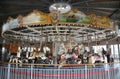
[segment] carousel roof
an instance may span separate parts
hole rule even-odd
[[[71,4],[69,5],[73,8],[76,8],[85,13],[85,14],[94,13],[101,16],[107,16],[111,18],[112,19],[119,21],[120,20],[119,16],[120,18],[120,1],[118,0],[1,0],[0,3],[0,19],[1,17],[0,21],[1,25],[4,23],[9,16],[15,17],[19,14],[25,15],[29,13],[35,9],[37,9],[43,12],[48,13],[49,13],[49,8],[52,4],[57,3],[64,3],[62,2],[66,3]]]
[[[41,42],[62,41],[64,42],[69,41],[74,41],[78,43],[85,43],[89,42],[100,41],[109,40],[117,36],[116,32],[114,30],[114,22],[109,19],[108,17],[104,16],[96,16],[95,14],[91,14],[87,15],[77,9],[73,9],[71,10],[66,12],[66,10],[64,13],[60,11],[56,10],[54,10],[49,13],[44,13],[40,11],[35,10],[27,15],[28,16],[18,16],[18,17],[14,19],[9,17],[6,24],[3,25],[2,36],[8,40],[20,42],[31,43],[36,44],[40,44]]]
[[[89,42],[97,40],[97,41],[109,39],[113,38],[116,34],[114,31],[113,22],[112,24],[113,20],[114,20],[119,23],[120,17],[119,19],[120,13],[120,8],[119,10],[120,2],[119,0],[34,0],[29,0],[25,1],[17,0],[19,1],[13,0],[4,0],[0,2],[1,4],[1,13],[0,11],[1,22],[6,22],[4,25],[7,28],[3,28],[3,37],[8,38],[6,39],[10,38],[10,40],[17,40],[28,42],[40,43],[41,37],[43,37],[42,40],[53,41],[57,40],[60,41],[60,40],[65,41],[69,39],[70,38],[75,38],[74,40],[79,42],[81,41],[88,42],[88,38],[89,40]],[[59,11],[61,6],[66,6],[70,8],[65,10],[64,10],[63,14],[60,15],[59,22],[55,23],[53,23],[50,19],[52,18],[50,17],[49,16],[51,11],[55,9],[54,6],[57,7],[58,7]],[[68,18],[69,15],[71,15],[68,11],[68,17],[64,12],[68,10],[69,11],[73,10],[73,9],[77,9],[77,11],[81,13],[77,14],[75,14],[76,12],[73,13],[80,19],[77,18],[73,19],[69,18],[69,19],[62,18],[65,16]],[[97,24],[93,24],[91,19],[90,16],[96,17],[96,15],[98,20]],[[107,20],[108,24],[107,26],[102,24],[101,26],[100,21],[102,21],[102,19]],[[12,16],[14,18],[10,18],[6,21],[8,22],[5,21],[8,16]],[[49,17],[49,19],[48,18],[46,22],[45,20],[45,17]],[[61,5],[61,3],[66,3],[63,5]],[[62,9],[66,7],[62,7],[61,10],[63,11]],[[75,16],[71,16],[69,17],[73,17]],[[85,20],[81,20],[81,18],[83,19]],[[22,14],[19,16],[17,15]],[[51,6],[52,8],[52,9],[50,8]],[[102,16],[104,17],[99,17]],[[42,18],[41,16],[42,14]]]

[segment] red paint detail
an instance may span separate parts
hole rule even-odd
[[[33,73],[32,76],[40,76],[53,77],[64,77],[68,76],[72,77],[77,76],[88,76],[92,75],[105,74],[107,72],[111,72],[117,69],[113,68],[109,70],[105,70],[97,72],[87,72],[87,75],[86,73],[76,74],[72,73],[74,74],[47,74],[37,73]],[[27,75],[31,75],[31,73],[29,72],[25,72],[13,69],[11,69],[11,72],[19,74]]]

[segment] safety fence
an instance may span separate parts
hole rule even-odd
[[[72,64],[60,66],[58,65],[42,65],[44,64],[40,65],[36,64],[37,65],[33,64],[29,65],[28,64],[20,66],[13,64],[0,64],[0,79],[119,79],[120,77],[117,77],[120,75],[119,72],[119,63],[115,63],[113,64],[101,64],[93,66],[87,64],[81,65],[72,65]]]

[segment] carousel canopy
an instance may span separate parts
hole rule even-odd
[[[21,45],[21,41],[25,41],[26,38],[28,43],[31,38],[33,39],[35,38],[33,38],[35,35],[38,36],[37,33],[39,34],[38,29],[35,27],[33,28],[37,29],[35,33],[33,37],[32,37],[30,36],[33,33],[29,31],[28,30],[27,32],[28,28],[19,28],[19,29],[15,27],[16,25],[19,26],[23,26],[22,22],[18,23],[17,24],[18,17],[16,18],[17,15],[21,14],[23,18],[24,16],[25,18],[27,14],[36,9],[45,13],[46,14],[48,14],[54,10],[62,11],[62,13],[65,13],[69,11],[74,8],[77,8],[79,12],[80,11],[81,11],[88,15],[89,14],[93,13],[97,15],[97,17],[100,16],[106,16],[113,20],[120,25],[120,7],[120,1],[118,0],[25,0],[27,1],[23,0],[1,0],[0,3],[0,24],[2,27],[3,23],[5,24],[7,18],[10,16],[14,17],[14,23],[13,21],[9,22],[9,19],[7,23],[6,22],[6,27],[7,25],[10,26],[8,30],[4,30],[8,28],[9,27],[3,28],[2,36],[8,39],[10,38],[10,40],[14,40],[15,43],[16,38],[14,38],[14,36],[20,38],[18,39],[17,40],[17,44],[19,39]],[[81,38],[81,36],[85,36],[85,34],[83,34],[80,36],[76,30],[77,33],[76,34],[71,31],[71,29],[75,28],[74,30],[78,28],[72,27],[73,25],[77,27],[74,23],[79,19],[73,21],[74,24],[70,26],[71,21],[71,19],[69,20],[66,21],[68,21],[66,25],[70,27],[68,30],[70,30],[63,33],[67,36],[62,35],[62,38],[66,38],[64,40],[68,39],[72,37],[74,38],[73,36],[78,34],[78,36],[76,36],[76,40],[79,41],[84,40],[91,37],[87,37]],[[84,28],[79,28],[80,31],[84,33],[86,31],[89,29],[87,26]],[[42,32],[43,33],[42,37],[43,40],[47,38],[44,34],[45,32],[44,33]],[[0,43],[4,43],[3,39],[0,36]],[[57,38],[58,38],[58,34],[55,36],[53,36],[54,38],[50,37],[48,38],[54,39],[56,37]],[[61,19],[60,23],[61,22],[65,21],[66,19]],[[18,32],[14,34],[12,24],[15,28],[14,27],[14,32]],[[51,22],[50,25],[48,21],[48,25],[51,26],[53,26]],[[21,39],[23,38],[22,35],[25,35],[23,40],[20,40],[21,37]],[[88,33],[91,35],[98,35],[95,33],[96,34],[91,33],[93,34]],[[64,29],[57,25],[59,28],[57,29]],[[78,23],[78,26],[81,26],[81,23]],[[95,25],[88,24],[89,27],[89,25],[93,26],[97,26]],[[24,20],[26,21],[31,21],[27,19],[25,19]],[[18,30],[20,29],[24,29],[22,31]],[[59,40],[62,39],[60,37],[59,35]],[[46,24],[43,26],[47,26],[47,22]],[[110,30],[108,29],[104,29],[108,31]],[[57,32],[53,31],[51,32],[55,33]],[[67,34],[71,33],[70,36],[68,35]],[[106,36],[108,36],[109,33],[108,32]],[[99,35],[95,37],[98,38],[99,36]],[[19,19],[21,18],[21,16],[19,16]],[[39,17],[35,18],[38,19],[39,19]],[[61,31],[57,31],[60,32],[59,34],[61,33]],[[43,28],[43,30],[45,29],[47,28]],[[12,33],[10,31],[11,28]],[[94,38],[93,36],[90,38]],[[33,43],[36,41],[32,41]],[[39,24],[41,24],[44,22],[42,21],[43,22]],[[90,28],[90,29],[95,30],[91,28]],[[19,21],[24,21],[22,20],[21,20]],[[32,29],[30,28],[29,28],[30,30]],[[54,27],[53,30],[55,30]],[[98,31],[97,28],[96,31]],[[41,38],[41,36],[38,37]],[[33,22],[32,24],[34,25]],[[12,35],[7,35],[10,34]],[[85,25],[84,23],[83,25]],[[33,27],[32,25],[31,27]],[[86,29],[87,27],[88,29]],[[114,32],[113,30],[112,32]],[[13,33],[13,35],[11,34]],[[18,37],[17,35],[18,33]],[[27,34],[31,34],[29,35]],[[102,35],[104,35],[103,33]],[[109,39],[108,37],[107,39]],[[89,41],[91,41],[90,39]],[[85,29],[87,30],[84,30]],[[25,32],[27,33],[24,33]],[[44,36],[46,37],[43,37]]]
[[[98,16],[95,14],[91,14],[87,15],[77,9],[73,9],[71,10],[70,6],[67,4],[61,5],[61,3],[57,3],[59,4],[54,4],[51,6],[50,7],[50,13],[46,13],[36,10],[35,10],[27,15],[28,16],[23,16],[19,15],[18,17],[14,19],[10,17],[8,18],[7,23],[3,24],[2,35],[6,40],[14,41],[21,42],[29,43],[40,44],[40,42],[46,42],[57,41],[70,41],[72,40],[79,43],[80,42],[85,43],[89,42],[100,41],[109,40],[116,37],[117,35],[115,31],[114,30],[114,22],[109,19],[108,17],[104,16]],[[56,9],[59,7],[60,6],[59,10]],[[61,10],[63,9],[63,6],[65,10]],[[53,8],[53,7],[57,7],[57,8]]]

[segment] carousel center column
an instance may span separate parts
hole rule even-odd
[[[59,43],[57,39],[59,35],[59,31],[57,25],[59,21],[59,11],[55,10],[53,10],[52,12],[51,10],[50,16],[53,27],[54,25],[54,29],[55,29],[57,34],[56,35],[53,31],[52,39],[53,43],[53,54],[54,60],[54,64],[58,64],[57,60],[58,58],[57,59],[58,55],[57,57],[58,54],[57,54],[59,46]]]

